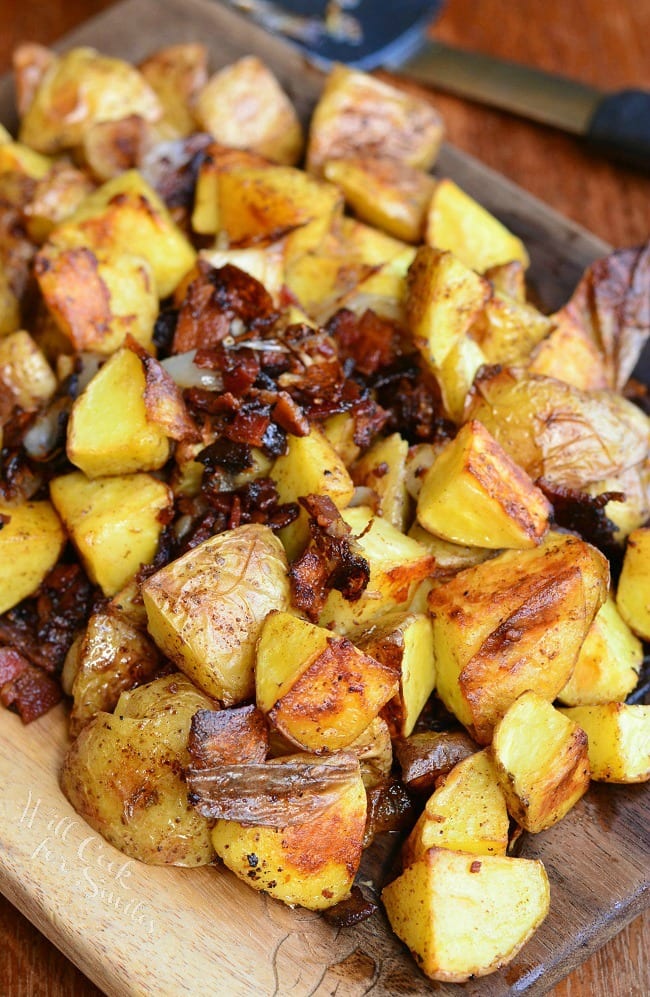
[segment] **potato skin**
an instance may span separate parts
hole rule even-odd
[[[210,538],[180,558],[164,567],[145,582],[142,589],[150,633],[161,650],[204,691],[226,705],[233,705],[251,696],[254,691],[254,660],[255,644],[265,618],[272,609],[287,609],[289,605],[288,567],[282,544],[267,526],[248,524]]]
[[[195,866],[209,863],[213,857],[208,822],[188,805],[186,787],[182,774],[189,761],[187,742],[191,719],[196,710],[213,708],[213,702],[193,686],[185,676],[176,674],[162,678],[122,696],[113,715],[100,711],[83,729],[68,751],[61,772],[61,787],[68,800],[93,829],[131,858],[151,864]]]

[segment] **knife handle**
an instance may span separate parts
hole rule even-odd
[[[628,89],[604,97],[598,106],[589,124],[586,136],[591,145],[609,157],[646,173],[650,173],[650,92],[633,89]]]

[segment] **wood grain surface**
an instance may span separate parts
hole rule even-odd
[[[612,6],[601,0],[575,0],[571,4],[522,0],[517,4],[488,0],[477,4],[468,0],[450,0],[433,30],[444,40],[566,72],[606,89],[631,84],[650,86],[650,69],[645,54],[650,26],[650,5],[623,0]],[[445,115],[449,139],[613,244],[628,246],[650,235],[650,180],[586,155],[577,142],[552,131],[440,95],[435,100]],[[0,992],[11,997],[42,995],[50,997],[86,997],[99,991],[5,900],[0,900],[0,927],[4,944],[0,948]],[[650,914],[631,924],[552,991],[555,997],[598,995],[640,997],[650,992],[650,970],[646,954],[650,937]],[[44,5],[1,2],[2,30],[0,34],[0,68],[8,68],[11,50],[20,39],[50,42],[83,20],[112,5],[105,0],[52,0]],[[348,992],[334,976],[320,993]],[[33,740],[47,752],[49,727]],[[366,992],[360,963],[356,993]],[[617,869],[603,870],[603,880],[617,878]],[[19,788],[26,806],[28,786],[22,781]],[[2,747],[6,760],[12,748],[6,739]],[[297,987],[295,994],[307,994],[310,989]],[[6,813],[5,820],[21,818]]]

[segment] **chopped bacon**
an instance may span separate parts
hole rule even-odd
[[[596,495],[591,495],[585,492],[553,483],[542,478],[537,483],[552,504],[556,523],[564,528],[579,532],[581,536],[615,560],[620,556],[621,548],[615,537],[617,526],[606,516],[605,507],[609,501],[625,501],[625,493],[616,491],[606,491]]]
[[[18,713],[24,724],[29,723],[46,713],[62,699],[62,691],[58,682],[41,669],[27,663],[25,668],[20,671],[15,677],[2,684],[0,688],[0,703]]]
[[[325,328],[336,340],[342,360],[350,359],[359,373],[365,376],[370,376],[395,362],[399,354],[400,331],[394,323],[368,308],[360,317],[348,309],[341,309],[331,317]]]
[[[191,281],[180,309],[171,352],[180,353],[195,349],[215,346],[230,334],[232,321],[238,318],[247,329],[259,331],[270,328],[278,317],[271,297],[262,284],[250,275],[230,264],[217,268],[200,259],[197,265],[197,276]]]
[[[309,495],[299,500],[310,516],[310,542],[304,553],[291,564],[289,571],[293,603],[313,621],[317,621],[330,591],[335,588],[350,602],[360,598],[368,583],[370,575],[369,564],[357,549],[350,528],[328,496]]]

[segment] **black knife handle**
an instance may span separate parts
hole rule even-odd
[[[586,137],[593,146],[609,157],[646,173],[650,173],[650,92],[633,89],[629,89],[605,96],[597,108],[589,124]]]

